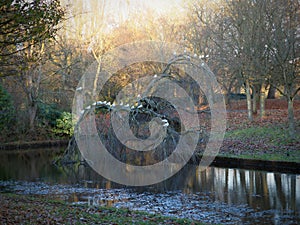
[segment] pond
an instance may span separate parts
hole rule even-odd
[[[108,205],[127,208],[172,216],[189,218],[209,223],[230,224],[300,224],[300,174],[290,174],[238,169],[211,167],[201,173],[196,165],[187,165],[176,175],[162,183],[142,188],[127,187],[113,183],[103,178],[87,167],[81,166],[74,168],[55,167],[52,162],[60,151],[59,149],[43,149],[39,150],[0,152],[0,191],[11,191],[23,194],[50,195],[74,204],[88,203],[90,205]]]

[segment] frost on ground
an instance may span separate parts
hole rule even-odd
[[[0,181],[0,187],[2,192],[12,192],[25,195],[37,195],[41,196],[46,195],[57,199],[61,199],[72,204],[85,204],[92,208],[100,206],[112,206],[118,208],[123,208],[135,211],[144,211],[149,213],[158,214],[180,218],[186,218],[206,223],[221,224],[251,224],[255,221],[256,224],[263,224],[267,223],[280,224],[289,224],[289,222],[300,222],[300,215],[295,216],[293,212],[280,212],[277,210],[266,210],[262,211],[258,209],[253,209],[245,204],[237,205],[214,201],[214,193],[208,192],[200,192],[192,194],[186,194],[181,191],[169,191],[162,193],[147,191],[142,192],[137,190],[127,188],[113,189],[102,189],[88,188],[81,185],[51,185],[41,182],[4,181]]]

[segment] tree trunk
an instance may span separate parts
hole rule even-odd
[[[251,121],[253,121],[253,117],[251,97],[250,88],[249,80],[246,80],[246,91],[247,103],[248,119]]]
[[[272,85],[271,84],[268,92],[267,100],[268,99],[275,99],[276,89],[277,88]]]
[[[224,96],[225,100],[225,105],[227,105],[231,106],[230,103],[230,98],[229,97],[230,93],[227,92]]]
[[[295,128],[294,113],[293,102],[293,98],[289,96],[288,97],[288,116],[289,132],[290,136],[293,137],[295,136]]]
[[[97,69],[93,85],[93,94],[92,92],[93,101],[96,101],[97,97],[97,95],[100,93],[97,93],[98,82],[101,70],[101,61],[100,59],[96,61],[98,62]]]
[[[29,120],[29,125],[30,131],[34,131],[35,129],[35,120],[37,112],[37,103],[35,102],[31,102],[33,103],[30,103],[28,108]]]
[[[255,85],[254,85],[252,89],[253,90],[252,94],[253,92],[253,106],[252,110],[253,114],[257,114],[257,106],[258,94],[258,90]]]
[[[260,91],[260,117],[261,119],[265,117],[265,89],[264,91],[263,86],[262,84]]]
[[[34,85],[35,85],[34,79],[33,77],[34,71],[30,71],[26,74],[27,84],[27,92],[28,106],[28,110],[29,128],[32,133],[35,129],[35,120],[37,112],[37,106],[35,89]],[[37,79],[37,83],[39,80],[40,79]]]

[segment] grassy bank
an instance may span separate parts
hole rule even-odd
[[[219,153],[219,156],[225,157],[236,158],[261,160],[274,161],[296,162],[300,163],[300,104],[299,100],[295,106],[295,120],[296,132],[295,136],[291,138],[288,131],[287,111],[284,104],[284,101],[276,100],[268,100],[267,105],[266,114],[264,118],[260,118],[258,113],[255,115],[253,121],[249,121],[247,118],[247,111],[245,110],[246,106],[245,102],[239,102],[238,104],[234,104],[234,108],[229,108],[228,112],[227,129],[224,141]]]
[[[225,136],[224,145],[227,146],[227,152],[223,151],[220,156],[248,159],[254,159],[276,161],[281,161],[296,162],[300,163],[300,135],[298,132],[295,137],[291,138],[286,130],[282,126],[276,125],[278,126],[255,126],[251,127],[232,130],[227,132]]]
[[[0,203],[1,207],[0,212],[0,220],[1,224],[202,224],[200,223],[185,219],[179,219],[167,217],[135,211],[131,211],[127,209],[118,209],[110,207],[89,207],[86,205],[73,205],[60,201],[47,198],[25,195],[20,195],[5,193],[0,193]]]

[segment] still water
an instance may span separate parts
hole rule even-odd
[[[209,223],[234,224],[300,224],[300,174],[289,174],[237,169],[211,167],[201,173],[196,165],[187,165],[177,174],[166,181],[156,185],[140,188],[125,187],[106,180],[87,167],[81,166],[74,168],[55,167],[52,163],[60,149],[43,149],[41,150],[0,152],[0,191],[14,191],[21,194],[43,194],[54,195],[69,202],[80,204],[81,203],[114,205],[116,207],[123,207],[174,216],[185,217]]]

